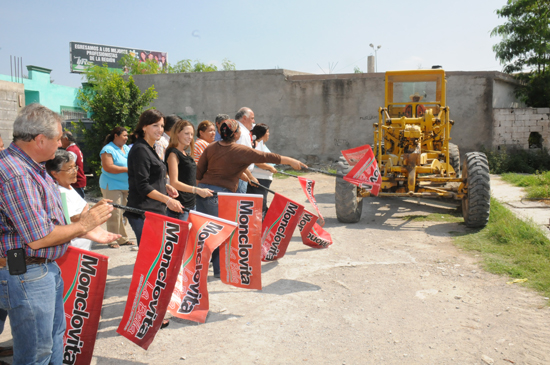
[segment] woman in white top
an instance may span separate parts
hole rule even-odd
[[[253,141],[253,147],[257,150],[264,152],[271,152],[266,144],[269,139],[269,128],[266,124],[260,123],[254,126],[251,132]],[[256,165],[252,172],[252,174],[262,186],[269,188],[272,182],[273,174],[277,171],[274,167],[274,164],[262,164],[262,168]],[[259,187],[255,187],[251,184],[248,184],[247,193],[252,194],[263,194],[263,216],[265,217],[267,210],[267,190]],[[269,167],[269,170],[263,169],[263,167]]]
[[[50,160],[46,162],[46,171],[57,181],[60,192],[65,195],[66,205],[71,222],[77,222],[80,218],[81,213],[88,204],[74,189],[71,185],[76,182],[77,176],[78,166],[76,166],[76,154],[63,150],[57,150],[54,159]],[[91,249],[92,240],[83,238],[75,238],[69,243],[73,246],[87,250]],[[111,201],[105,199],[95,205],[96,206],[110,202]],[[101,227],[94,229],[100,231],[107,233]]]

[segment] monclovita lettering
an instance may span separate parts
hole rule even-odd
[[[63,360],[63,364],[75,364],[78,354],[80,354],[84,343],[81,339],[82,329],[85,319],[89,318],[90,312],[88,309],[88,303],[89,289],[92,278],[96,276],[98,259],[84,254],[82,258],[80,270],[78,275],[75,299],[73,303],[73,307],[71,319],[68,324],[67,339],[64,349]]]
[[[302,216],[298,225],[300,232],[302,232],[306,224],[310,222],[313,215],[312,215],[305,212],[302,215]]]
[[[178,244],[180,228],[180,225],[170,222],[165,222],[165,232],[164,239],[165,243],[164,247],[164,251],[161,258],[160,266],[156,274],[156,278],[155,285],[152,292],[152,297],[149,303],[147,311],[141,323],[139,330],[136,334],[137,338],[142,339],[147,334],[148,330],[152,327],[154,322],[157,317],[157,307],[159,298],[162,292],[166,288],[167,270],[169,268],[174,248],[174,244]]]
[[[265,258],[267,260],[275,260],[277,255],[279,251],[278,247],[282,240],[286,237],[285,233],[289,222],[292,217],[296,215],[296,210],[299,206],[289,201],[286,207],[282,218],[276,230],[276,233],[271,244],[271,246],[268,251]]]
[[[249,250],[253,247],[249,242],[249,218],[253,213],[253,201],[241,201],[239,208],[238,227],[238,242],[239,266],[241,282],[243,284],[249,285],[252,269],[249,264]]]
[[[210,221],[198,234],[198,239],[195,263],[195,272],[192,278],[193,279],[193,283],[189,285],[185,296],[183,299],[178,312],[188,314],[192,312],[196,305],[198,305],[202,296],[199,292],[201,272],[203,268],[202,261],[202,253],[205,242],[211,234],[214,235],[218,234],[223,228],[223,226]]]
[[[307,238],[311,241],[323,247],[328,247],[330,244],[330,242],[319,237],[310,232],[309,234],[308,232]]]

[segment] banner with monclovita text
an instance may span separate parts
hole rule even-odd
[[[381,178],[376,159],[369,144],[349,150],[341,151],[344,156],[351,166],[351,162],[355,162],[355,163],[352,169],[343,179],[368,191],[373,195],[377,196],[379,192],[381,184]],[[360,161],[356,160],[360,157]]]
[[[314,195],[314,191],[315,181],[313,180],[307,179],[303,177],[298,177],[298,179],[303,190],[310,203],[312,204],[318,214],[318,219],[319,225],[324,226],[325,222],[323,217],[321,214],[319,209]]]
[[[177,276],[177,281],[172,294],[168,310],[173,316],[201,323],[205,323],[209,308],[209,299],[207,285],[208,270],[212,252],[226,240],[235,231],[237,224],[227,220],[193,211],[191,211],[188,219],[192,224],[189,235],[189,240],[183,258],[183,264]]]
[[[321,226],[316,223],[317,217],[312,213],[306,210],[304,210],[300,219],[298,226],[301,234],[302,240],[304,244],[313,248],[328,248],[328,246],[332,245],[332,238],[330,234],[324,230]]]
[[[273,199],[264,219],[262,226],[262,261],[273,261],[282,258],[285,254],[293,233],[298,223],[304,208],[305,207],[279,194],[275,193]]]
[[[182,263],[183,254],[187,245],[190,223],[154,213],[145,212],[146,218],[144,224],[137,258],[135,264],[126,305],[122,319],[118,328],[117,332],[146,350],[152,342],[162,323],[175,285],[178,273]]]
[[[220,265],[222,282],[241,288],[254,289],[261,289],[261,240],[263,195],[253,194],[218,193],[219,211],[219,217],[236,222],[238,226],[234,233],[220,246]]]
[[[108,257],[97,253],[69,246],[65,254],[56,261],[60,269],[64,285],[63,297],[66,325],[63,344],[63,364],[90,364],[91,362],[99,324],[106,282],[108,266]]]

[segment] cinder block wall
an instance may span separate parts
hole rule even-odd
[[[542,137],[542,143],[543,147],[550,148],[550,132],[549,128],[550,108],[501,108],[493,110],[493,148],[508,148],[529,149],[529,137],[532,132],[538,132]]]
[[[227,71],[203,73],[137,75],[133,78],[142,91],[154,85],[159,97],[151,104],[166,114],[175,113],[196,124],[204,119],[214,120],[217,113],[226,113],[233,117],[240,107],[247,106],[254,110],[257,123],[267,123],[272,133],[268,146],[274,152],[306,160],[308,164],[325,163],[337,160],[341,150],[373,143],[373,123],[378,121],[378,108],[384,105],[384,73],[313,75],[279,69],[271,70]],[[510,76],[497,72],[455,72],[447,72],[447,101],[451,111],[451,118],[456,122],[451,132],[452,142],[458,145],[462,154],[478,150],[483,146],[490,149],[493,136],[493,107],[514,107],[516,102],[513,91],[514,81]]]
[[[0,81],[0,134],[6,147],[11,143],[13,132],[13,123],[19,112],[25,105],[25,96],[23,84],[5,81]]]

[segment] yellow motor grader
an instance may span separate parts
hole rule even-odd
[[[379,109],[379,120],[374,125],[374,142],[373,149],[381,176],[380,197],[404,197],[437,198],[461,200],[465,224],[469,227],[484,227],[488,222],[490,207],[490,182],[488,162],[485,154],[478,152],[466,153],[461,167],[459,148],[451,142],[451,131],[454,121],[450,119],[449,108],[446,103],[446,81],[444,69],[431,70],[397,71],[387,72],[385,76],[385,105]],[[339,176],[336,180],[336,213],[339,221],[349,223],[359,222],[362,211],[362,198],[371,196],[370,190],[351,184]],[[339,175],[346,175],[352,168],[342,156],[337,166]]]

